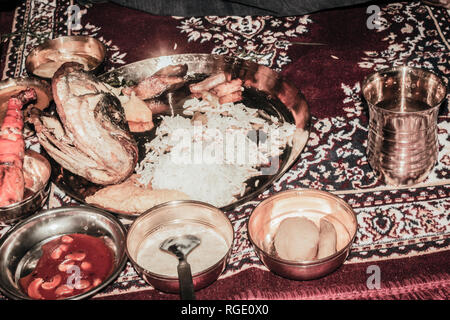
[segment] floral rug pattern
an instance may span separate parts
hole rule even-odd
[[[254,60],[294,78],[295,82],[305,86],[305,92],[320,92],[324,99],[314,99],[315,95],[311,94],[312,127],[308,144],[295,165],[278,181],[256,199],[245,204],[227,214],[235,229],[235,240],[227,268],[215,284],[201,291],[204,299],[223,298],[337,298],[346,296],[325,288],[337,278],[342,277],[351,298],[394,297],[393,291],[408,287],[404,283],[418,283],[401,294],[407,298],[434,297],[448,297],[448,271],[438,270],[429,276],[419,272],[400,282],[385,280],[386,292],[373,293],[366,287],[354,284],[348,274],[354,272],[364,272],[361,265],[392,263],[385,270],[395,269],[405,259],[415,259],[423,264],[422,255],[448,265],[450,242],[450,123],[448,98],[443,104],[438,121],[439,155],[437,164],[425,182],[413,188],[393,188],[379,182],[368,164],[366,154],[368,124],[367,111],[361,99],[361,84],[364,76],[375,70],[405,64],[432,70],[448,81],[449,73],[449,12],[444,9],[426,6],[419,2],[403,2],[387,4],[381,7],[381,27],[368,35],[371,41],[358,40],[363,46],[352,47],[351,37],[344,39],[341,46],[321,43],[321,37],[329,33],[328,26],[347,23],[338,19],[338,13],[324,12],[303,16],[276,18],[268,16],[256,17],[158,17],[108,4],[80,7],[78,13],[81,23],[78,28],[68,28],[68,22],[74,3],[68,0],[26,0],[15,12],[2,78],[17,77],[26,74],[24,62],[31,49],[45,39],[70,34],[91,35],[102,41],[109,48],[105,71],[148,57],[157,56],[158,50],[146,37],[160,38],[156,25],[167,31],[163,36],[176,44],[169,48],[175,53],[189,53],[193,52],[232,55]],[[307,283],[283,282],[277,290],[273,285],[262,292],[254,282],[244,293],[236,288],[240,282],[265,278],[269,284],[281,281],[263,266],[248,240],[246,223],[252,211],[261,200],[277,192],[294,188],[312,188],[326,190],[340,196],[352,206],[357,214],[358,230],[351,252],[345,264],[328,278]],[[144,283],[129,262],[117,280],[95,298],[118,299],[123,296],[139,299],[177,299],[175,295],[162,294]],[[329,57],[329,61],[342,63],[341,69],[329,71],[329,78],[337,79],[331,88],[324,85],[317,89],[314,68],[319,68],[305,58],[310,56]],[[75,202],[54,185],[47,207],[56,207]],[[362,20],[366,16],[364,7],[345,9],[339,13]],[[112,32],[108,18],[127,32]],[[367,34],[365,24],[354,26],[354,33]],[[306,68],[311,63],[311,74],[301,73],[297,67]],[[420,285],[431,278],[434,283],[425,289]],[[319,291],[306,291],[310,284],[316,284]],[[4,234],[10,226],[0,226],[0,234]],[[27,145],[36,145],[36,139],[30,138]],[[336,54],[337,49],[349,55]]]

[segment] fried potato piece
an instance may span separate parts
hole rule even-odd
[[[237,91],[241,91],[243,82],[241,79],[235,79],[221,84],[213,88],[212,90],[218,97],[222,97],[230,94]]]
[[[133,132],[143,132],[150,131],[154,126],[153,122],[137,122],[129,121],[128,123],[130,131]]]
[[[303,217],[293,217],[291,218],[287,218],[282,221],[275,235],[274,242],[275,251],[280,258],[293,261],[303,261],[312,260],[316,257],[319,239],[319,230],[315,224],[315,223],[308,219]]]
[[[337,237],[336,242],[336,251],[338,251],[346,247],[351,240],[351,237],[348,230],[346,228],[344,224],[337,218],[336,218],[335,214],[330,214],[326,216],[326,218],[331,224],[332,222],[334,229],[335,227]]]
[[[219,102],[220,104],[231,103],[237,102],[242,100],[242,92],[239,90],[226,95],[219,98]]]
[[[130,132],[142,132],[151,130],[154,126],[152,119],[152,111],[145,102],[132,93],[131,96],[121,98],[121,103],[123,108],[125,112],[125,116],[129,126]]]
[[[216,74],[215,74],[197,83],[193,84],[189,86],[191,93],[200,93],[204,91],[208,91],[213,88],[229,80],[230,76],[231,75],[224,73],[226,72],[221,72]]]
[[[124,98],[121,102],[125,112],[125,116],[127,121],[140,122],[152,122],[152,112],[145,102],[139,98],[133,93],[132,93],[129,99]]]
[[[320,224],[319,243],[318,248],[317,259],[320,259],[326,257],[335,253],[336,251],[337,234],[333,224],[324,218],[320,219]]]

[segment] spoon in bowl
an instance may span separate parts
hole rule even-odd
[[[179,262],[177,269],[178,273],[179,282],[180,290],[180,296],[182,300],[195,300],[195,295],[193,281],[190,266],[186,259],[189,253],[198,246],[202,242],[199,238],[193,235],[183,235],[176,237],[171,237],[163,241],[160,245],[160,249],[164,251],[174,255],[178,258]]]

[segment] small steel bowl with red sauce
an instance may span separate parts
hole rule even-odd
[[[87,298],[101,291],[117,277],[125,266],[127,259],[125,250],[126,230],[119,220],[112,215],[101,210],[83,206],[74,206],[45,210],[20,222],[8,231],[0,240],[0,290],[9,298],[17,300],[22,299],[32,299],[29,294],[30,291],[22,286],[23,280],[38,269],[40,258],[45,258],[45,246],[53,241],[60,239],[64,236],[76,234],[86,235],[103,240],[104,244],[109,248],[111,253],[110,257],[112,261],[91,260],[96,256],[91,256],[89,261],[93,264],[110,263],[111,267],[99,284],[94,284],[80,294],[61,296],[61,299],[77,300]],[[47,290],[43,286],[40,290]],[[48,278],[45,282],[51,282]],[[85,261],[88,261],[88,256]]]

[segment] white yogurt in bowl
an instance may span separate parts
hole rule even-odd
[[[137,258],[137,263],[142,267],[151,272],[170,277],[177,277],[177,272],[178,260],[175,256],[160,249],[161,243],[168,238],[176,236],[187,235],[194,235],[202,241],[187,257],[187,261],[190,265],[192,274],[198,273],[211,267],[223,258],[227,253],[229,247],[225,239],[212,228],[206,225],[198,223],[184,223],[165,226],[150,234],[142,243],[138,251]]]
[[[234,240],[234,230],[230,220],[221,210],[207,203],[190,200],[178,200],[164,203],[149,210],[138,217],[130,227],[127,235],[126,248],[128,257],[138,274],[149,284],[162,291],[173,293],[179,293],[179,282],[177,269],[179,262],[176,256],[159,248],[166,239],[186,235],[194,235],[200,239],[201,243],[188,254],[187,261],[191,268],[194,290],[198,290],[212,284],[221,274],[226,266]]]

